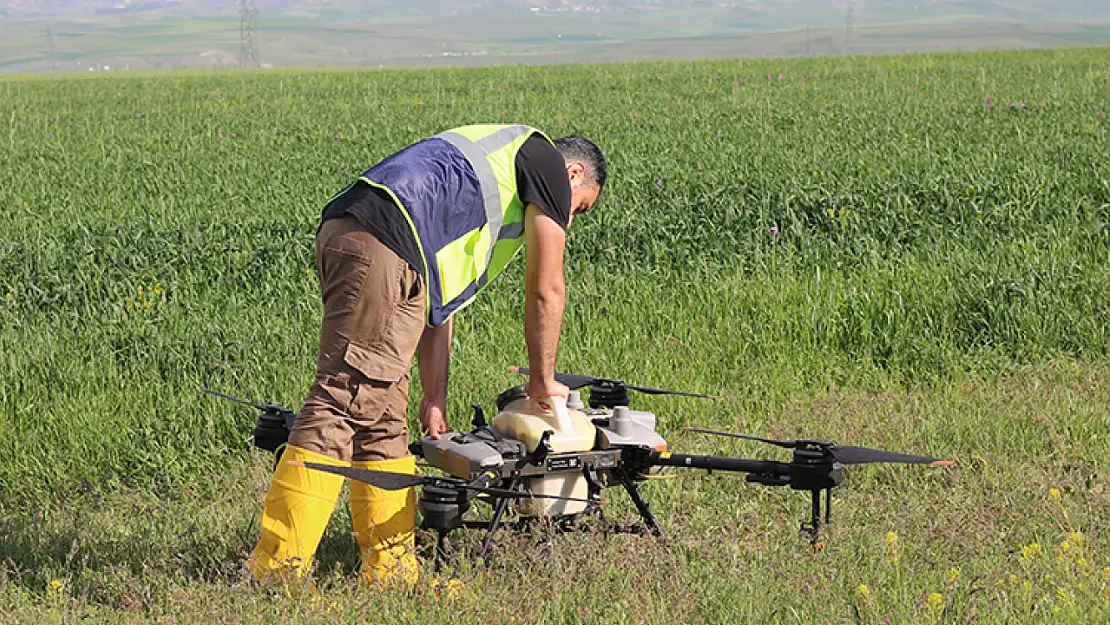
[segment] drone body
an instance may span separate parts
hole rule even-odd
[[[523,492],[581,499],[585,502],[554,499],[520,499],[514,506],[521,517],[561,517],[578,514],[592,508],[588,502],[597,502],[600,488],[619,482],[612,472],[622,467],[624,450],[634,448],[649,448],[666,452],[666,442],[655,430],[655,416],[648,412],[630,410],[625,406],[588,408],[580,402],[578,391],[572,391],[569,401],[563,404],[561,398],[534,399],[522,397],[501,402],[502,410],[488,425],[477,405],[473,431],[449,433],[436,440],[428,437],[413,446],[414,453],[454,477],[471,480],[488,471],[504,482],[520,478]]]

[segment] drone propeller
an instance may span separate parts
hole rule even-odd
[[[778,440],[693,427],[686,427],[686,431],[696,432],[762,442],[785,448],[792,449],[809,445],[816,446],[828,452],[834,460],[844,465],[848,465],[872,463],[893,463],[926,464],[934,466],[950,466],[956,463],[951,460],[943,460],[931,457],[906,454],[855,446],[841,446],[826,442],[797,440],[789,441]]]
[[[205,392],[233,402],[245,405],[267,413],[284,414],[293,412],[290,409],[274,405],[263,405],[229,395],[210,389],[202,387],[201,390]]]
[[[339,466],[303,461],[287,461],[290,465],[308,468],[347,477],[386,490],[400,490],[419,485],[433,485],[460,488],[500,498],[549,499],[593,503],[589,500],[555,495],[535,494],[527,492],[488,487],[469,485],[466,481],[456,478],[432,477]]]
[[[631,385],[619,380],[609,379],[577,374],[555,373],[555,380],[567,386],[571,391],[587,386],[607,384],[624,386],[625,388],[653,395],[674,395],[713,399],[717,400],[718,396],[680,391],[658,389],[647,387]],[[510,366],[508,370],[528,376],[530,369],[524,367]]]

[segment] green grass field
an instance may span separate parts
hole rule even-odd
[[[0,623],[674,623],[1097,623],[1110,621],[1110,170],[1110,49],[481,69],[283,71],[0,78],[0,592]],[[345,506],[338,507],[319,554],[318,595],[271,596],[250,585],[239,567],[254,542],[271,459],[249,447],[255,414],[199,392],[201,385],[297,408],[311,380],[320,312],[311,245],[326,200],[376,159],[444,128],[479,121],[530,123],[554,135],[580,133],[595,138],[610,156],[611,181],[598,208],[573,226],[567,268],[569,301],[559,368],[657,386],[723,394],[720,401],[638,397],[675,450],[782,458],[773,449],[681,432],[692,424],[774,437],[809,437],[956,458],[956,468],[853,467],[838,492],[825,552],[812,555],[796,531],[809,503],[800,493],[749,486],[737,477],[684,473],[644,486],[674,544],[628,535],[505,536],[493,567],[460,571],[466,587],[458,597],[436,596],[430,570],[414,592],[380,592],[355,586],[358,555]],[[525,363],[520,262],[458,319],[449,408],[455,427],[466,427],[473,401],[491,408],[497,392],[520,382],[505,366]],[[635,510],[615,491],[607,491],[610,517],[631,519]]]

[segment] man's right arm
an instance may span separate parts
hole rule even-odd
[[[525,215],[526,263],[525,273],[525,336],[531,377],[526,391],[530,397],[567,396],[568,388],[555,381],[555,364],[565,304],[565,286],[563,270],[566,234],[565,230],[535,204],[528,204]]]

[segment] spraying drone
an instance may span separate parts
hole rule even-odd
[[[458,528],[486,531],[479,557],[484,558],[511,505],[522,522],[546,517],[560,524],[600,512],[602,490],[618,485],[626,491],[642,519],[644,529],[666,541],[664,532],[638,487],[667,466],[744,473],[748,482],[810,492],[810,516],[799,528],[814,550],[822,550],[821,525],[830,521],[831,489],[843,482],[845,465],[872,463],[900,463],[948,466],[954,461],[805,439],[786,441],[690,427],[686,431],[757,441],[792,450],[790,461],[757,460],[720,456],[673,453],[656,430],[656,417],[653,413],[630,409],[630,391],[656,395],[675,395],[711,399],[715,396],[631,385],[619,380],[572,374],[556,374],[556,379],[572,391],[564,408],[526,397],[523,385],[510,388],[497,397],[498,416],[488,422],[481,406],[475,403],[472,431],[444,433],[439,440],[426,437],[410,445],[411,452],[448,476],[420,476],[308,463],[309,468],[339,474],[389,491],[422,486],[419,501],[423,529],[436,531],[441,554],[450,533]],[[209,392],[262,410],[255,432],[255,445],[277,453],[297,415],[284,408],[254,404],[213,391]],[[487,519],[466,518],[475,501],[492,505],[492,513]],[[582,402],[579,389],[590,387],[588,407]],[[513,371],[527,375],[528,369],[512,367]]]

